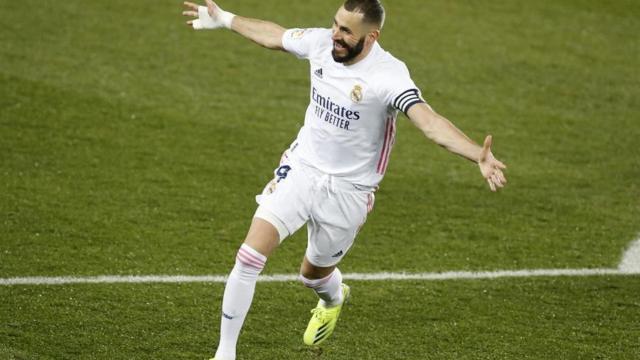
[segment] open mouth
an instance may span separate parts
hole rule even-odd
[[[333,45],[335,50],[342,50],[346,49],[346,47],[339,43],[334,41]]]

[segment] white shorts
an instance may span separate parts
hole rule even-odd
[[[283,156],[279,167],[274,171],[275,177],[256,198],[259,205],[255,215],[273,224],[278,230],[281,240],[294,233],[306,223],[308,230],[308,241],[306,256],[310,263],[319,267],[326,267],[337,265],[351,247],[358,232],[366,220],[367,214],[373,209],[374,197],[373,189],[359,187],[338,177],[326,174],[299,161],[287,151]]]

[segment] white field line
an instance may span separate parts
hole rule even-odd
[[[377,273],[353,273],[343,274],[343,278],[349,280],[372,281],[409,280],[435,281],[440,280],[462,280],[485,279],[531,277],[586,276],[619,275],[640,275],[640,238],[631,244],[624,254],[618,269],[547,269],[525,270],[507,270],[472,272],[466,271],[456,271],[436,273],[393,273],[389,272]],[[206,275],[200,276],[168,275],[128,276],[104,275],[106,276],[80,277],[28,277],[0,278],[0,286],[21,285],[52,285],[75,284],[103,284],[126,283],[190,283],[195,282],[218,283],[224,283],[227,277],[222,275]],[[276,274],[272,275],[261,275],[257,281],[264,282],[283,282],[296,281],[299,276],[292,274]]]
[[[503,278],[532,277],[583,276],[618,275],[629,275],[640,274],[640,272],[629,272],[616,269],[539,269],[537,270],[509,270],[474,272],[460,271],[436,273],[353,273],[343,274],[343,278],[347,280],[373,281],[406,280],[420,280],[424,281],[490,279]],[[52,285],[75,284],[104,284],[127,283],[192,283],[196,282],[215,283],[222,283],[226,281],[226,276],[218,275],[188,276],[179,275],[175,276],[167,275],[151,275],[149,276],[105,276],[83,277],[30,277],[0,278],[0,285],[6,286],[13,285]],[[286,282],[297,281],[298,276],[293,274],[276,274],[272,275],[260,275],[258,282]]]

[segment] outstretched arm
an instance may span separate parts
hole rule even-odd
[[[211,0],[206,0],[206,7],[189,2],[184,2],[186,9],[182,14],[195,19],[187,20],[187,24],[197,30],[204,29],[215,29],[223,27],[228,28],[266,48],[279,50],[283,50],[282,37],[286,29],[275,23],[266,21],[238,16],[223,10]]]
[[[506,165],[501,162],[494,157],[491,151],[492,138],[491,135],[487,136],[482,147],[478,145],[470,139],[460,130],[448,120],[434,111],[426,103],[419,103],[409,108],[407,115],[416,126],[430,139],[451,152],[462,156],[477,163],[483,176],[487,181],[491,190],[495,191],[499,188],[503,188],[507,181],[502,170],[506,169]]]

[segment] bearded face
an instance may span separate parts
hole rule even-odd
[[[334,40],[333,44],[332,55],[335,62],[342,63],[349,62],[359,55],[363,50],[365,42],[365,37],[362,37],[356,44],[352,46],[348,44],[343,40]]]

